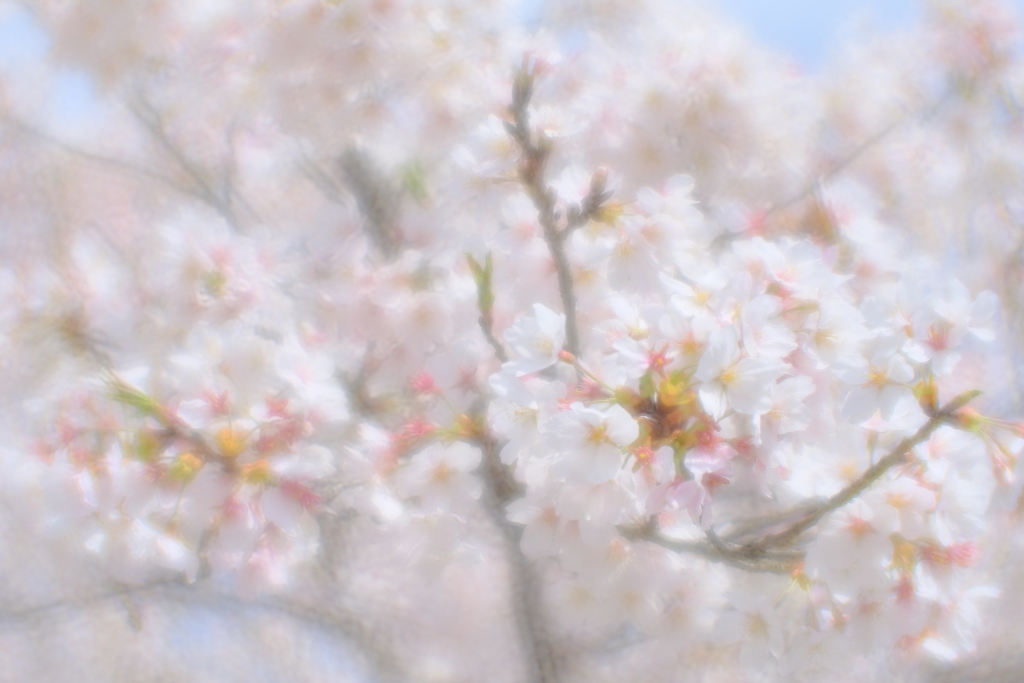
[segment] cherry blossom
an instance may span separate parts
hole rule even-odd
[[[521,357],[508,365],[508,370],[519,376],[536,372],[550,366],[556,362],[564,341],[564,330],[565,318],[540,304],[535,304],[533,308],[534,316],[520,318],[515,325],[506,332],[506,339],[511,347]]]
[[[739,333],[734,327],[728,326],[712,334],[708,346],[694,376],[703,382],[701,389],[701,401],[714,418],[721,418],[730,407],[742,413],[758,415],[770,409],[771,405],[767,390],[784,370],[784,366],[778,360],[750,356],[742,358],[739,346]]]
[[[938,1],[918,29],[837,49],[835,61],[813,76],[759,47],[706,9],[667,0],[523,3],[503,0],[298,0],[288,3],[160,3],[157,11],[38,1],[27,20],[50,37],[48,63],[20,70],[0,59],[5,157],[0,163],[0,252],[9,268],[0,274],[0,366],[5,374],[2,490],[21,517],[88,555],[131,604],[155,585],[234,591],[326,627],[334,623],[383,670],[367,679],[481,680],[499,669],[510,680],[909,680],[930,666],[954,666],[999,634],[997,594],[1012,612],[1024,465],[1019,403],[1021,254],[1024,69],[1009,15],[996,2]],[[69,67],[89,83],[92,113],[78,118],[51,104]]]

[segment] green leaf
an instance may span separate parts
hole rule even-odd
[[[133,407],[140,411],[143,415],[158,417],[162,415],[162,409],[157,401],[143,392],[119,380],[113,380],[110,397],[115,401],[124,405]]]
[[[471,254],[465,253],[467,262],[473,276],[476,286],[478,297],[478,308],[481,315],[489,316],[495,300],[492,284],[493,263],[491,253],[488,252],[483,267]]]

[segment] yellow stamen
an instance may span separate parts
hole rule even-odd
[[[760,639],[765,639],[768,637],[769,625],[762,615],[758,614],[747,614],[747,630],[750,635]]]
[[[203,466],[203,461],[192,453],[185,452],[180,454],[174,461],[169,468],[166,475],[171,479],[184,483],[189,483]]]
[[[229,427],[224,427],[217,432],[214,438],[215,445],[222,455],[226,458],[235,458],[245,450],[247,445],[245,434]]]
[[[824,328],[816,331],[813,336],[813,340],[816,346],[821,347],[833,347],[837,340],[837,336],[833,330],[829,328]]]
[[[602,424],[591,428],[590,432],[587,438],[588,443],[599,444],[608,441],[606,425]]]
[[[433,483],[443,485],[448,483],[452,479],[455,472],[446,462],[440,462],[432,468],[430,475],[431,480]]]
[[[274,480],[274,475],[267,460],[262,459],[257,461],[243,466],[241,470],[243,481],[248,484],[259,485],[271,484]]]
[[[550,355],[553,350],[553,341],[547,337],[543,337],[534,341],[532,345],[534,349],[538,350],[543,355]]]

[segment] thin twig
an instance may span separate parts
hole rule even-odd
[[[737,545],[742,538],[760,535],[770,530],[774,527],[782,527],[811,512],[824,502],[823,497],[803,502],[796,506],[779,512],[741,521],[731,522],[728,527],[728,532],[722,536],[723,540]]]
[[[299,165],[303,173],[323,194],[329,201],[341,205],[346,205],[345,194],[342,184],[333,177],[305,153],[300,160]]]
[[[893,467],[904,462],[907,455],[913,448],[927,440],[936,429],[952,420],[955,412],[977,396],[979,392],[966,392],[955,398],[937,412],[914,434],[901,440],[892,451],[864,471],[858,479],[828,499],[813,511],[805,515],[782,531],[739,546],[738,550],[750,557],[757,557],[768,549],[788,545],[804,532],[817,524],[823,517],[848,503],[873,484]]]
[[[508,361],[508,355],[504,347],[494,334],[493,329],[493,318],[489,315],[481,315],[478,319],[479,325],[485,338],[494,350],[496,356],[500,362],[504,363]]]
[[[903,116],[891,122],[864,140],[846,155],[835,163],[826,171],[816,177],[813,181],[806,183],[803,189],[796,194],[785,200],[769,207],[765,213],[766,217],[791,206],[811,196],[825,182],[833,178],[841,173],[866,152],[907,123],[914,120],[924,121],[935,115],[952,97],[955,91],[949,90],[925,109],[912,116]]]
[[[61,612],[103,607],[114,602],[121,602],[128,612],[129,625],[136,631],[146,627],[138,609],[140,602],[165,601],[204,607],[220,606],[236,610],[252,610],[279,614],[300,623],[304,623],[338,633],[356,645],[374,671],[382,680],[395,681],[404,680],[395,648],[386,642],[379,629],[375,629],[365,622],[358,610],[346,609],[337,605],[309,604],[284,596],[270,595],[251,601],[230,592],[217,590],[211,584],[197,585],[185,585],[178,579],[160,579],[141,585],[117,584],[89,595],[52,601],[18,609],[0,611],[0,628],[24,628],[27,621],[61,617]]]
[[[195,197],[196,193],[193,189],[155,171],[124,160],[109,157],[82,149],[54,137],[24,122],[8,117],[4,117],[3,121],[13,128],[50,145],[62,151],[85,160],[114,167],[149,178],[167,186],[183,194]]]
[[[1,120],[14,129],[64,152],[88,161],[108,166],[153,180],[177,192],[199,200],[209,205],[237,229],[236,217],[230,206],[230,200],[225,201],[215,192],[208,185],[191,165],[181,166],[194,183],[183,183],[152,169],[125,160],[107,156],[86,150],[59,139],[24,122],[5,115]],[[160,137],[152,126],[140,114],[136,113],[141,122],[161,140],[161,144],[170,151],[177,164],[188,163],[184,157],[165,136]],[[226,191],[226,197],[232,197],[245,206],[248,213],[255,217],[255,212],[235,190],[229,187]]]
[[[515,77],[512,102],[508,109],[513,121],[505,123],[506,130],[519,147],[522,153],[518,168],[518,178],[538,212],[538,220],[543,230],[544,237],[555,266],[563,308],[565,314],[566,348],[577,357],[581,354],[578,332],[573,276],[565,248],[565,242],[573,231],[598,214],[603,203],[610,196],[605,190],[607,171],[601,168],[593,175],[589,193],[580,206],[568,208],[565,228],[558,228],[559,215],[556,210],[557,194],[554,189],[547,186],[544,174],[547,162],[552,150],[551,140],[542,133],[536,136],[531,131],[529,119],[529,105],[533,93],[534,75],[524,67]]]
[[[723,547],[718,549],[711,541],[687,541],[670,538],[654,528],[645,528],[638,531],[619,528],[625,537],[634,540],[644,540],[677,553],[697,555],[710,561],[723,564],[752,573],[765,573],[790,574],[803,559],[803,554],[796,551],[774,551],[768,552],[757,558],[749,558]]]
[[[136,117],[165,150],[179,167],[192,182],[194,188],[193,193],[219,212],[233,229],[241,230],[237,217],[226,198],[218,193],[200,170],[169,137],[159,112],[147,101],[140,97],[137,105],[130,108]]]
[[[955,420],[957,412],[981,392],[971,391],[959,395],[933,414],[928,421],[913,435],[905,438],[889,453],[864,471],[858,479],[833,496],[818,504],[808,511],[806,503],[795,509],[785,511],[769,520],[769,526],[798,514],[799,518],[783,530],[740,545],[722,540],[712,528],[706,531],[707,541],[684,541],[669,538],[660,532],[653,521],[640,528],[619,528],[625,537],[635,540],[646,540],[676,552],[694,554],[750,572],[790,573],[803,561],[805,553],[799,549],[784,549],[830,513],[844,506],[881,478],[891,468],[905,461],[907,454],[917,445],[927,440],[936,429]],[[738,535],[749,533],[749,529],[742,530]]]

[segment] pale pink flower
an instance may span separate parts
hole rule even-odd
[[[704,409],[716,419],[720,419],[731,408],[741,413],[757,415],[767,412],[771,407],[770,385],[785,371],[785,365],[777,359],[768,358],[740,357],[739,334],[735,327],[727,326],[712,334],[706,350],[699,363],[695,377],[702,382],[699,393]]]
[[[736,593],[729,596],[732,608],[720,616],[714,627],[714,638],[717,643],[738,643],[740,647],[739,659],[746,666],[763,667],[772,660],[781,657],[785,648],[785,638],[780,618],[776,610],[767,596]]]
[[[505,340],[519,358],[505,364],[504,368],[518,376],[535,373],[556,363],[564,342],[565,334],[565,315],[555,313],[541,304],[534,304],[532,317],[524,316],[519,318],[513,327],[505,331]]]
[[[466,443],[457,442],[447,446],[435,443],[414,454],[411,460],[396,476],[398,489],[405,497],[418,498],[422,507],[427,510],[450,510],[454,506],[464,505],[469,501],[480,497],[483,483],[471,472],[481,463],[481,450]]]
[[[958,348],[968,333],[983,341],[991,341],[994,337],[992,321],[998,307],[997,296],[990,291],[981,292],[972,304],[968,290],[957,280],[953,280],[947,287],[945,295],[934,299],[929,306],[924,306],[912,319],[914,335],[906,344],[908,357],[919,362],[931,361],[933,370],[939,374],[949,374],[960,359]]]
[[[599,484],[613,479],[622,467],[624,460],[623,448],[633,442],[639,435],[639,425],[621,406],[614,405],[605,411],[586,407],[577,402],[570,405],[568,410],[558,414],[550,420],[544,430],[551,446],[559,452],[553,471],[570,481],[581,483]]]
[[[776,320],[782,309],[782,300],[774,296],[762,295],[754,298],[742,306],[741,323],[743,346],[749,355],[769,358],[783,358],[797,347],[794,333]]]
[[[914,378],[914,372],[903,356],[898,353],[903,340],[899,335],[888,335],[874,338],[865,342],[864,355],[844,358],[842,363],[835,364],[836,375],[847,384],[857,385],[849,393],[843,405],[843,415],[853,423],[859,423],[871,418],[877,409],[885,420],[891,417],[898,401],[910,392],[909,382]]]

